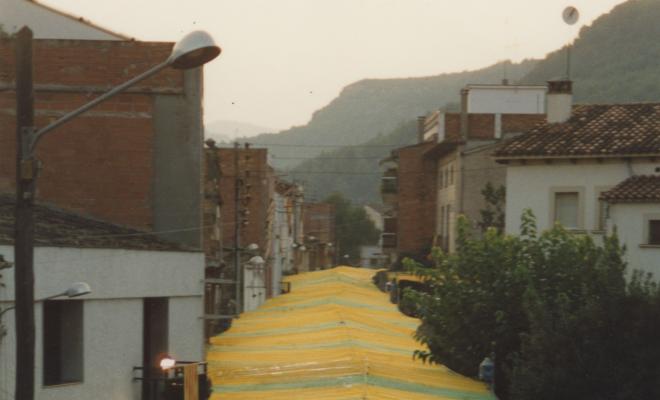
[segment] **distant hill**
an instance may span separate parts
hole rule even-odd
[[[292,169],[293,176],[306,180],[308,190],[320,198],[338,189],[355,202],[379,202],[379,176],[378,163],[374,158],[387,156],[392,148],[381,144],[411,143],[415,140],[415,117],[449,102],[458,102],[458,91],[466,83],[495,83],[501,79],[502,64],[478,71],[404,80],[366,80],[348,86],[337,99],[316,114],[307,126],[284,132],[281,136],[259,136],[260,141],[275,143],[286,143],[296,137],[302,143],[359,143],[365,137],[373,137],[382,131],[389,132],[359,146],[347,148],[325,148],[326,152],[315,159],[309,159]],[[571,77],[574,82],[575,101],[583,103],[603,103],[653,101],[660,103],[660,0],[630,0],[597,19],[591,26],[582,29],[572,51],[572,68]],[[539,84],[566,74],[565,48],[548,54],[543,60],[510,67],[509,78],[525,83]],[[403,121],[410,121],[394,129],[386,129],[387,125],[395,125]],[[291,165],[300,158],[292,158],[279,165]],[[282,148],[273,148],[273,153],[283,154]],[[300,148],[291,147],[291,153],[296,153]],[[369,146],[378,142],[381,146]]]
[[[229,120],[215,120],[205,124],[205,136],[208,138],[212,138],[218,142],[228,142],[238,138],[251,137],[266,132],[273,131],[272,129],[244,122]]]
[[[517,80],[529,72],[534,65],[535,61],[525,61],[518,64],[507,62],[496,64],[484,69],[416,78],[388,79],[369,79],[356,82],[344,88],[338,97],[329,104],[315,113],[307,125],[295,127],[275,134],[266,134],[253,137],[250,142],[268,147],[275,160],[274,166],[280,168],[289,168],[299,163],[300,159],[291,157],[312,157],[339,145],[357,145],[383,134],[389,133],[400,124],[444,105],[449,102],[456,102],[461,88],[468,83],[487,83],[500,82],[505,75],[512,80]]]
[[[287,179],[294,179],[304,184],[306,197],[316,200],[321,200],[333,192],[340,192],[357,204],[376,203],[380,202],[379,193],[379,184],[382,173],[379,164],[380,160],[387,156],[393,149],[415,143],[417,136],[417,122],[414,118],[401,124],[387,135],[380,135],[360,145],[341,148],[325,152],[315,158],[306,160],[295,167],[290,171]]]

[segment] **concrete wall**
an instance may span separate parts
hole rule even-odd
[[[491,155],[496,150],[492,143],[465,149],[463,156],[463,169],[462,171],[464,182],[461,188],[462,208],[461,212],[472,222],[473,226],[477,229],[477,224],[481,219],[481,215],[480,211],[484,209],[486,205],[484,198],[481,192],[489,182],[496,188],[506,184],[506,167],[495,162]]]
[[[453,251],[455,238],[455,227],[456,217],[460,211],[459,207],[460,193],[460,189],[462,186],[462,177],[460,172],[462,160],[459,156],[460,152],[456,150],[445,155],[437,160],[437,181],[436,186],[437,190],[436,217],[435,221],[436,225],[435,233],[438,239],[436,245],[446,250]]]
[[[203,130],[202,99],[203,95],[202,68],[183,72],[183,96],[157,95],[154,99],[154,177],[152,181],[154,227],[155,231],[180,231],[159,235],[166,239],[188,244],[197,248],[202,247],[202,231],[193,229],[202,226],[202,203],[203,181],[202,172],[203,142],[204,134]]]
[[[4,31],[8,33],[13,33],[19,30],[24,26],[30,27],[33,31],[35,38],[46,39],[67,39],[90,40],[127,40],[123,36],[98,27],[93,26],[75,17],[28,0],[0,0],[0,23]]]
[[[483,86],[468,86],[469,90],[468,99],[468,113],[475,113],[526,114],[540,114],[545,113],[545,94],[547,90],[545,86],[515,86],[485,85]]]
[[[82,383],[48,387],[42,385],[43,369],[42,302],[35,304],[36,340],[36,398],[41,400],[86,399],[98,398],[120,400],[140,398],[140,384],[132,381],[132,367],[142,365],[143,297],[169,297],[169,349],[173,356],[181,360],[202,360],[203,356],[202,288],[204,254],[191,252],[163,252],[98,249],[80,249],[39,247],[35,253],[35,298],[39,299],[63,291],[71,282],[84,281],[90,284],[93,293],[80,298],[83,302],[83,333],[84,375]],[[0,398],[14,392],[14,379],[15,343],[13,311],[9,311],[3,318],[9,334],[0,341],[0,390]],[[3,271],[3,280],[7,287],[0,289],[0,307],[9,306],[13,297],[13,269]],[[13,260],[13,247],[0,246],[0,252],[9,260]]]
[[[660,246],[656,245],[648,245],[648,219],[660,219],[660,204],[638,203],[625,203],[621,204],[611,204],[609,211],[608,230],[611,232],[613,228],[616,228],[619,238],[627,247],[626,258],[629,263],[631,269],[640,269],[644,271],[652,273],[657,281],[660,277]]]

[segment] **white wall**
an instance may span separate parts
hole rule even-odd
[[[0,22],[3,26],[3,30],[9,33],[13,33],[19,30],[26,25],[32,29],[35,38],[42,39],[71,39],[94,40],[125,40],[121,37],[91,26],[85,23],[68,17],[42,7],[27,0],[0,0]]]
[[[595,228],[597,211],[597,195],[596,191],[599,187],[614,186],[629,177],[631,172],[636,175],[643,174],[653,174],[655,168],[659,164],[640,161],[633,162],[630,170],[624,161],[600,163],[594,162],[565,163],[514,165],[508,166],[506,181],[507,192],[506,201],[506,232],[511,233],[519,233],[520,219],[524,208],[531,208],[537,219],[537,226],[541,231],[550,228],[554,223],[550,221],[551,211],[551,187],[579,187],[584,189],[584,197],[583,201],[585,229],[591,230]]]
[[[509,85],[505,86],[495,85],[486,85],[482,86],[468,86],[469,90],[468,99],[468,113],[521,114],[541,114],[545,113],[545,96],[546,88],[543,86],[517,86]]]
[[[599,190],[617,185],[632,175],[653,174],[658,164],[645,161],[634,161],[629,165],[622,161],[609,161],[601,163],[594,161],[580,161],[574,164],[567,161],[563,163],[515,165],[508,166],[506,181],[506,233],[518,234],[523,210],[530,207],[536,217],[539,232],[553,227],[554,221],[551,221],[552,188],[580,188],[582,195],[581,201],[584,232],[596,233],[597,229],[598,204]],[[641,205],[632,205],[625,207],[617,205],[611,209],[616,211],[611,221],[619,226],[622,242],[628,246],[629,250],[628,260],[632,268],[652,268],[651,264],[656,265],[660,264],[650,260],[657,260],[658,250],[639,249],[641,231],[643,224],[639,223],[637,212],[645,211]]]
[[[203,253],[185,252],[164,252],[100,249],[47,248],[35,249],[35,299],[43,298],[60,292],[72,282],[83,281],[90,283],[92,293],[83,297],[83,331],[84,377],[82,383],[43,388],[42,383],[42,341],[42,302],[35,304],[36,340],[36,397],[41,400],[88,399],[99,398],[116,400],[139,399],[140,384],[132,381],[132,367],[142,365],[143,297],[169,297],[169,347],[173,355],[180,360],[203,360],[203,322],[201,318],[203,309],[202,286],[204,259]],[[9,333],[0,343],[0,399],[13,399],[14,385],[14,360],[15,356],[14,313],[10,310],[2,319]],[[13,269],[3,270],[3,282],[8,286],[0,290],[0,307],[4,308],[11,304],[8,300],[13,299]],[[13,261],[13,247],[0,246],[0,252],[7,260]]]
[[[648,243],[647,220],[650,217],[654,219],[660,219],[660,204],[625,203],[610,205],[608,225],[609,230],[616,227],[619,238],[627,247],[626,259],[632,269],[639,269],[652,273],[656,279],[660,278],[660,246],[644,246]]]

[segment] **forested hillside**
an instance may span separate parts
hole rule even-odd
[[[317,199],[321,199],[333,192],[341,192],[355,203],[362,203],[379,202],[378,186],[381,174],[379,166],[379,162],[395,148],[415,143],[417,128],[417,123],[414,119],[401,124],[387,135],[381,135],[361,145],[346,147],[324,152],[315,158],[306,160],[296,159],[303,162],[290,171],[290,178],[305,182],[306,196]]]
[[[534,61],[526,61],[520,64],[500,63],[480,70],[438,75],[429,77],[397,79],[369,79],[360,81],[347,86],[335,100],[315,113],[308,125],[296,127],[276,134],[265,134],[250,138],[250,142],[267,147],[276,160],[274,164],[275,168],[289,168],[297,164],[295,157],[312,157],[318,155],[329,146],[341,144],[346,146],[361,144],[379,136],[392,132],[399,124],[443,106],[449,102],[456,102],[461,88],[468,83],[487,83],[500,82],[506,74],[509,79],[516,80],[528,73],[534,65]]]
[[[384,115],[395,114],[400,121],[411,121],[389,133],[378,137],[363,147],[354,147],[327,152],[317,159],[307,160],[293,170],[296,176],[303,176],[310,191],[322,197],[338,189],[355,202],[379,202],[379,174],[370,172],[378,168],[377,158],[387,156],[392,147],[368,145],[373,144],[412,143],[415,139],[415,125],[412,119],[423,113],[410,111],[409,103],[413,102],[423,111],[440,107],[447,102],[458,102],[458,90],[465,82],[475,83],[468,78],[490,78],[487,83],[497,83],[501,79],[502,65],[496,65],[480,72],[453,74],[455,82],[447,83],[450,75],[433,78],[422,78],[403,81],[393,80],[389,97],[372,87],[377,82],[384,88],[388,81],[362,81],[348,87],[340,97],[318,113],[316,118],[330,126],[332,116],[344,115],[344,119],[335,123],[344,126],[358,126],[363,130],[369,129],[357,115],[349,118],[350,112],[337,112],[351,106],[358,107],[357,99],[366,96],[374,96],[364,103],[360,111],[369,117],[364,120],[385,119]],[[591,26],[583,28],[574,45],[571,77],[574,81],[575,102],[604,103],[650,101],[660,102],[660,0],[630,0],[595,21]],[[562,49],[551,53],[542,61],[524,64],[533,68],[520,81],[524,83],[542,84],[551,79],[564,76],[566,72],[566,51]],[[342,135],[346,131],[326,130],[322,143],[348,142]],[[398,106],[392,105],[390,111],[372,103],[385,97],[393,99],[395,94],[401,101]],[[373,122],[372,134],[376,136],[383,125]],[[433,79],[444,80],[444,88],[428,83]],[[309,124],[307,130],[320,129],[323,125]],[[424,101],[413,101],[419,95]],[[524,70],[524,66],[518,66],[518,72]],[[353,143],[361,136],[356,134]],[[287,161],[295,162],[300,158]],[[350,173],[332,173],[350,171]]]
[[[582,29],[572,51],[571,78],[574,82],[575,102],[590,103],[608,103],[621,102],[660,101],[660,0],[631,0],[618,6],[609,13],[600,17],[590,26]],[[521,81],[532,83],[541,83],[553,78],[566,75],[566,49],[561,49],[547,55],[545,59],[538,63]]]

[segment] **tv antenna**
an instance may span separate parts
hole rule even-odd
[[[579,19],[579,13],[578,9],[572,6],[568,6],[563,10],[562,17],[564,21],[567,25],[571,26],[577,23]],[[566,52],[567,52],[566,63],[566,77],[569,81],[570,79],[571,51],[572,44],[568,44]]]

